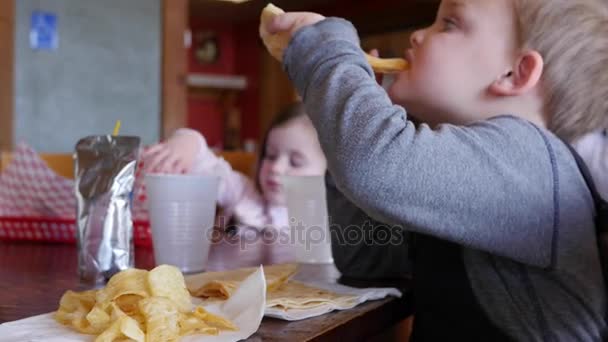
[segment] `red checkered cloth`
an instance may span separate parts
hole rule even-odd
[[[50,169],[34,150],[25,145],[21,144],[15,148],[11,162],[0,176],[0,216],[19,216],[69,218],[75,218],[75,209],[74,182],[57,175]]]
[[[19,144],[14,150],[11,162],[0,175],[0,217],[38,217],[68,219],[76,219],[76,199],[74,189],[74,181],[57,175],[41,158],[33,149],[24,144]],[[147,221],[148,217],[146,207],[141,164],[137,171],[134,189],[134,198],[132,212],[134,220]]]
[[[144,181],[144,175],[142,170],[144,170],[144,163],[141,159],[138,163],[134,185],[134,198],[132,206],[132,212],[133,220],[138,221],[147,221],[149,220],[147,208],[147,198],[145,186]]]

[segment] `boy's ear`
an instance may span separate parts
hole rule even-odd
[[[543,69],[544,63],[542,56],[536,51],[532,50],[528,50],[521,53],[514,64],[513,69],[506,72],[490,85],[490,92],[498,96],[513,96],[525,93],[534,88],[539,84]]]

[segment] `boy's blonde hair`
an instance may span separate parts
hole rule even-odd
[[[515,9],[518,22],[521,47],[538,51],[544,59],[544,69],[542,78],[545,101],[545,111],[549,116],[549,129],[562,138],[571,142],[591,131],[608,126],[608,0],[515,0]]]

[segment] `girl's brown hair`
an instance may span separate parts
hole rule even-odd
[[[292,120],[300,117],[306,115],[305,109],[303,103],[299,102],[296,102],[284,108],[274,117],[266,131],[258,152],[258,156],[256,166],[255,179],[255,183],[259,191],[261,191],[261,187],[259,181],[259,175],[262,162],[266,157],[266,147],[269,134],[273,129],[284,125]]]

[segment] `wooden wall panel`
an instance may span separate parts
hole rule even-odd
[[[336,16],[343,17],[353,22],[360,35],[390,32],[408,28],[428,25],[434,21],[440,1],[435,0],[306,0],[272,0],[273,3],[287,11],[312,11],[320,13],[326,16]],[[266,0],[250,0],[238,5],[227,1],[191,0],[191,11],[194,15],[203,20],[216,20],[221,17],[223,22],[240,23],[250,21],[258,21],[261,10],[270,1]]]
[[[186,78],[188,71],[188,57],[187,50],[184,44],[184,34],[188,28],[189,8],[189,4],[188,0],[163,0],[163,22],[162,79],[162,112],[161,137],[164,139],[171,135],[176,129],[187,126],[187,94],[188,90],[186,82]]]
[[[263,135],[273,118],[281,109],[297,100],[298,96],[296,91],[286,74],[282,69],[281,64],[277,61],[261,46],[260,71],[260,108],[259,112],[260,144],[262,143]]]
[[[0,52],[0,83],[0,150],[11,150],[13,142],[13,124],[14,90],[14,19],[15,12],[14,5],[14,0],[0,0]]]

